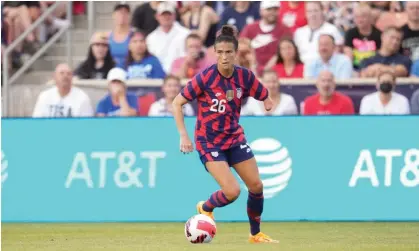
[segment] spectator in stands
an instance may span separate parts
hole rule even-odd
[[[398,93],[394,92],[396,84],[396,76],[392,72],[384,71],[380,73],[377,79],[377,84],[376,86],[378,91],[371,94],[369,94],[362,98],[360,108],[360,115],[385,115],[406,114],[410,114],[410,110],[409,103],[408,99],[404,96]]]
[[[196,1],[187,2],[188,10],[182,16],[182,22],[186,28],[197,32],[201,37],[204,42],[205,47],[209,47],[213,45],[215,41],[217,29],[217,24],[220,20],[220,18],[210,6],[204,5],[204,2]]]
[[[352,1],[323,1],[322,3],[324,8],[324,12],[326,16],[326,21],[336,26],[342,34],[345,34],[348,30],[354,26],[354,20],[353,11],[359,3]]]
[[[31,26],[32,22],[31,15],[31,11],[36,10],[36,2],[27,4],[35,6],[29,8],[24,2],[2,1],[2,34],[2,45],[10,44],[18,37],[27,29]],[[10,55],[11,63],[9,70],[13,69],[17,69],[21,67],[26,58],[30,58],[29,54],[34,54],[39,47],[37,35],[35,31],[27,35],[23,42],[17,45]]]
[[[238,47],[238,51],[236,59],[236,64],[240,66],[251,70],[257,75],[257,71],[256,66],[257,66],[256,61],[256,57],[254,49],[251,46],[251,42],[249,39],[245,38],[239,38],[238,43],[239,41]]]
[[[354,68],[358,71],[361,61],[367,58],[374,56],[376,52],[381,46],[381,33],[373,24],[372,16],[371,11],[371,7],[366,4],[359,4],[354,10],[354,21],[356,26],[348,30],[345,35],[345,43],[344,52],[353,62]]]
[[[120,68],[114,68],[108,73],[107,80],[109,83],[109,93],[105,97],[100,100],[97,106],[96,113],[97,117],[118,116],[125,117],[137,115],[138,107],[137,99],[136,95],[131,93],[127,92],[126,84],[127,76],[126,72]]]
[[[163,79],[166,75],[158,58],[153,55],[149,53],[145,40],[145,35],[141,32],[137,31],[132,33],[129,44],[129,53],[125,68],[127,72],[128,79],[143,79],[147,78],[154,79]]]
[[[158,6],[161,1],[149,1],[145,3],[143,3],[136,8],[132,16],[132,20],[131,25],[137,29],[143,31],[146,37],[153,31],[157,28],[159,24],[155,16],[156,15],[156,11]]]
[[[318,57],[318,46],[319,36],[322,34],[328,34],[333,36],[335,40],[335,44],[339,46],[343,45],[343,38],[337,27],[332,24],[326,22],[325,17],[323,13],[323,7],[321,2],[307,2],[305,6],[306,10],[306,15],[308,24],[296,30],[294,36],[294,40],[298,48],[301,59],[305,64]]]
[[[55,8],[51,15],[48,16],[45,21],[46,26],[42,26],[40,32],[40,40],[41,42],[45,42],[51,37],[59,30],[64,27],[66,27],[70,25],[70,21],[66,19],[67,10],[67,6],[68,2],[62,1],[64,2],[59,2],[58,6]],[[52,5],[56,3],[56,1],[41,1],[40,3],[41,9],[45,10],[51,6]]]
[[[174,60],[185,55],[185,41],[190,32],[191,31],[184,27],[175,21],[175,8],[171,2],[161,2],[158,6],[156,16],[160,26],[147,36],[146,41],[148,49],[152,54],[156,56],[162,64],[166,73],[170,72]]]
[[[255,51],[256,55],[257,69],[257,74],[261,75],[265,66],[273,55],[276,53],[279,40],[287,36],[291,37],[291,30],[278,22],[278,9],[280,5],[279,1],[262,1],[260,7],[261,20],[255,22],[251,24],[245,26],[239,37],[250,38],[252,46]]]
[[[271,70],[266,70],[263,74],[263,85],[269,90],[269,94],[273,101],[273,107],[270,111],[266,111],[264,107],[263,102],[258,101],[253,98],[249,98],[247,102],[243,107],[241,113],[243,115],[259,116],[276,115],[298,115],[298,110],[294,98],[290,95],[280,92],[280,85],[278,77],[275,71]]]
[[[75,71],[75,78],[84,79],[106,79],[108,73],[115,65],[109,49],[109,41],[106,34],[102,32],[96,32],[91,39],[87,57],[87,59],[81,63]]]
[[[307,22],[305,8],[305,2],[303,1],[281,1],[281,5],[279,9],[279,22],[280,22],[285,26],[291,29],[292,33],[294,33],[297,29],[306,25],[307,25]]]
[[[279,42],[278,46],[278,50],[275,56],[273,56],[266,66],[265,70],[269,69],[273,69],[277,74],[279,78],[303,78],[304,69],[304,65],[301,60],[299,56],[298,50],[293,40],[288,38],[284,38]]]
[[[163,82],[162,89],[163,94],[164,92],[164,97],[158,100],[151,105],[148,116],[173,116],[172,103],[175,97],[180,93],[181,87],[181,80],[177,76],[171,75],[167,75]],[[194,110],[190,103],[186,103],[183,107],[184,112],[185,116],[194,116]]]
[[[172,74],[177,76],[180,78],[185,78],[189,79],[191,78],[204,69],[213,64],[215,60],[207,55],[204,50],[203,46],[203,42],[201,36],[195,32],[188,35],[185,41],[186,55],[175,60],[172,65],[171,72]]]
[[[352,77],[353,69],[352,61],[345,55],[340,53],[336,52],[336,47],[333,35],[324,34],[319,36],[319,46],[318,51],[319,57],[314,59],[305,65],[304,78],[317,78],[322,70],[328,70],[333,74],[336,79],[348,79]]]
[[[382,34],[381,37],[382,44],[381,47],[377,52],[375,56],[366,59],[362,61],[360,66],[361,72],[361,77],[377,77],[381,71],[391,71],[398,77],[404,77],[409,76],[409,72],[411,67],[411,60],[407,57],[399,53],[399,51],[403,35],[401,29],[394,27],[387,28]]]
[[[335,91],[336,85],[333,74],[329,71],[325,70],[320,72],[316,85],[318,92],[317,94],[307,97],[304,102],[302,110],[302,114],[307,115],[349,115],[354,114],[354,106],[351,98],[339,92]]]
[[[115,62],[117,67],[124,68],[128,54],[129,40],[132,33],[129,21],[130,21],[130,6],[127,4],[123,4],[119,3],[114,7],[113,18],[114,26],[113,30],[109,35],[109,43],[111,54]]]
[[[381,12],[378,17],[376,21],[375,25],[379,30],[383,32],[385,30],[390,27],[395,27],[400,28],[407,23],[407,15],[405,11],[404,13],[403,7],[399,1],[387,1],[386,3],[387,5]],[[385,7],[384,3],[382,6]]]
[[[33,117],[89,117],[94,115],[90,99],[84,91],[72,85],[72,69],[66,64],[59,64],[55,70],[54,76],[55,86],[43,91],[38,97],[33,113]]]
[[[419,115],[419,89],[417,89],[413,94],[411,98],[411,114],[415,114]]]
[[[406,11],[408,19],[407,24],[402,27],[403,34],[404,34],[402,43],[402,47],[404,55],[410,57],[412,61],[419,60],[419,2],[410,1],[406,3]]]
[[[231,6],[227,7],[224,11],[221,16],[221,20],[218,25],[220,27],[227,24],[236,26],[237,30],[241,32],[245,26],[254,22],[260,19],[260,15],[258,5],[253,2],[249,1],[237,1],[231,3]]]

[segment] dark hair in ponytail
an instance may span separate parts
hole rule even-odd
[[[228,42],[233,43],[235,49],[237,52],[238,47],[238,43],[237,36],[238,31],[236,27],[231,25],[223,25],[221,28],[221,30],[217,32],[217,36],[215,42],[215,44],[222,42]]]

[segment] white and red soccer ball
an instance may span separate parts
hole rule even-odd
[[[184,232],[185,230],[185,235],[188,241],[195,244],[200,243],[208,243],[212,241],[216,234],[216,224],[211,218],[203,214],[199,214],[192,217],[186,222]]]

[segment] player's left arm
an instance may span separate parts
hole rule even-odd
[[[254,73],[250,71],[250,76],[249,80],[250,86],[249,91],[249,95],[255,99],[264,102],[264,106],[267,111],[269,111],[272,109],[273,105],[272,99],[270,98],[268,90],[264,87],[256,77]]]

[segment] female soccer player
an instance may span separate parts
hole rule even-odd
[[[212,194],[208,200],[199,202],[197,206],[198,213],[206,215],[214,219],[213,214],[214,208],[223,207],[235,201],[240,193],[240,187],[229,167],[232,166],[246,185],[249,191],[247,205],[247,211],[250,224],[250,232],[249,243],[278,243],[260,231],[260,219],[263,209],[264,198],[263,193],[263,185],[260,178],[256,161],[252,152],[246,141],[243,129],[239,124],[241,105],[243,99],[250,96],[264,102],[265,110],[271,110],[272,102],[268,95],[268,91],[256,78],[253,72],[247,69],[234,65],[238,44],[235,26],[224,25],[216,39],[214,46],[217,58],[217,64],[212,65],[196,75],[182,90],[173,102],[173,113],[180,136],[180,150],[184,153],[189,153],[193,151],[193,145],[186,131],[182,106],[193,99],[198,99],[198,116],[195,131],[195,142],[201,161],[222,189]]]

